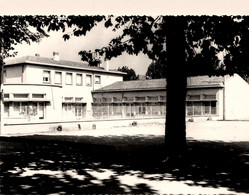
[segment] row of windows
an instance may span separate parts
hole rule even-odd
[[[28,118],[32,117],[35,118],[44,119],[45,105],[45,103],[43,102],[5,102],[4,105],[4,116],[7,117],[11,116],[12,117],[22,117]]]
[[[139,97],[120,97],[104,98],[106,97],[100,98],[95,98],[93,99],[95,103],[99,103],[118,102],[128,102],[135,101],[139,102],[152,101],[152,102],[157,101],[166,101],[166,96],[143,96]],[[205,100],[216,100],[216,96],[215,94],[211,94],[207,95],[203,94],[201,95],[188,95],[186,98],[187,101],[191,101],[198,100],[196,101]]]
[[[69,72],[66,72],[65,79],[65,84],[68,85],[73,85],[74,81],[73,83],[74,78],[74,74]],[[51,83],[51,71],[45,70],[43,72],[43,83]],[[62,72],[56,71],[55,70],[54,80],[54,84],[58,84],[61,85],[62,83]],[[75,84],[78,86],[82,86],[83,84],[83,74],[77,73],[76,72],[75,79]],[[88,74],[90,75],[87,74],[85,79],[85,85],[88,86],[92,86],[92,75]],[[101,84],[101,76],[99,75],[95,75],[94,79],[94,83],[97,84]]]
[[[4,116],[7,117],[27,118],[42,119],[44,119],[45,113],[45,103],[43,102],[5,102],[4,105]],[[71,104],[73,103],[63,103],[62,105],[63,113],[62,113],[64,117],[69,118],[79,117],[78,118],[84,117],[85,109],[85,104],[79,103]]]
[[[124,104],[118,103],[114,104],[101,104],[103,105],[97,104],[93,104],[93,116],[96,117],[107,117],[116,116],[125,117],[144,116],[156,116],[165,115],[166,113],[166,104],[164,103],[126,103]]]
[[[187,115],[189,116],[198,115],[213,115],[217,114],[217,102],[215,101],[200,101],[198,102],[187,102]]]
[[[46,98],[46,94],[37,94],[39,93],[31,94],[27,93],[21,94],[13,94],[5,93],[4,95],[4,99],[6,100],[14,98],[15,99],[44,99]]]
[[[152,101],[150,102],[164,101],[166,100],[166,96],[148,96],[144,97],[122,97],[124,98],[120,97],[115,97],[105,98],[107,97],[99,98],[93,98],[94,103],[102,103],[119,102],[135,102],[133,101],[139,102]]]

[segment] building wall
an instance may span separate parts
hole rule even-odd
[[[5,109],[6,113],[4,114],[5,122],[10,123],[26,122],[35,120],[42,121],[65,121],[84,120],[92,117],[92,96],[91,92],[96,89],[117,81],[122,81],[123,77],[119,74],[106,73],[91,71],[67,69],[63,68],[55,68],[44,66],[27,65],[23,66],[19,65],[20,66],[6,66],[6,75],[4,87],[5,101],[5,105],[9,105],[9,110]],[[43,102],[45,107],[44,114],[45,115],[44,119],[40,119],[37,117],[28,117],[23,115],[17,116],[18,114],[13,112],[17,107],[16,103],[13,102],[20,102],[20,107],[27,106],[32,106],[35,101],[39,111],[39,102]],[[44,82],[44,71],[49,71],[49,82]],[[38,100],[33,98],[33,94],[44,94],[44,98]],[[72,77],[72,83],[66,83],[66,74],[69,73]],[[61,72],[61,83],[58,83],[58,78],[56,81],[56,72]],[[80,116],[75,116],[76,106],[83,112]],[[16,94],[23,95],[28,94],[27,97],[15,98]],[[87,83],[89,76],[91,76],[91,83],[89,86]],[[76,81],[81,79],[81,83]],[[77,77],[77,75],[81,75],[81,77]],[[68,115],[69,109],[71,110]],[[98,81],[98,83],[94,83]]]
[[[225,119],[228,120],[248,120],[249,118],[249,84],[237,74],[234,74],[236,75],[230,77],[228,76],[226,77],[226,81],[225,86],[226,84],[225,91]]]
[[[160,90],[149,90],[147,91],[141,91],[119,92],[107,92],[103,93],[99,92],[97,93],[93,93],[94,103],[93,108],[96,110],[93,110],[94,116],[98,118],[111,118],[150,117],[158,117],[165,116],[166,112],[166,91]],[[186,115],[187,119],[192,118],[208,120],[223,120],[223,87],[217,88],[202,88],[188,89],[187,93],[186,102]],[[121,110],[118,114],[112,113],[113,106]]]
[[[187,90],[186,105],[186,114],[187,118],[190,118],[203,119],[207,120],[208,118],[218,120],[222,120],[223,118],[223,89],[224,88],[221,87],[217,88],[201,88],[189,89]],[[193,105],[194,103],[198,104],[198,108],[201,112],[197,114],[193,113],[190,116],[188,113],[188,106],[192,104],[194,110],[195,105]],[[211,109],[212,105],[211,106],[212,102],[216,106],[215,111],[215,113],[212,113]],[[194,96],[199,96],[199,99],[195,98],[192,101],[191,97],[196,97]],[[209,107],[210,105],[209,112],[204,110]],[[211,97],[214,95],[216,97]]]

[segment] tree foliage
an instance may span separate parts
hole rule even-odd
[[[126,66],[121,66],[123,67],[120,67],[116,70],[127,73],[123,78],[124,81],[135,80],[139,79],[138,78],[138,74],[137,76],[134,70],[135,69],[130,68]]]
[[[165,78],[166,76],[166,64],[164,63],[159,62],[161,61],[155,61],[151,63],[148,68],[146,73],[146,77],[150,79],[154,79]]]

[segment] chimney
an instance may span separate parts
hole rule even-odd
[[[55,61],[59,61],[60,60],[59,57],[59,52],[53,52],[53,60]]]
[[[105,60],[105,70],[108,71],[109,71],[109,60]]]

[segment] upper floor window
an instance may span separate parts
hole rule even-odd
[[[86,75],[86,86],[92,86],[92,75]]]
[[[100,84],[101,82],[101,77],[97,75],[95,77],[95,84]]]
[[[76,74],[76,85],[82,86],[81,85],[83,84],[82,79],[82,74]]]
[[[72,73],[66,73],[66,84],[71,85],[72,85],[72,81],[73,81],[72,77],[73,77]]]
[[[43,82],[46,83],[50,83],[51,81],[50,77],[51,73],[52,72],[44,70],[43,73]]]
[[[55,72],[55,84],[62,84],[62,72]]]

